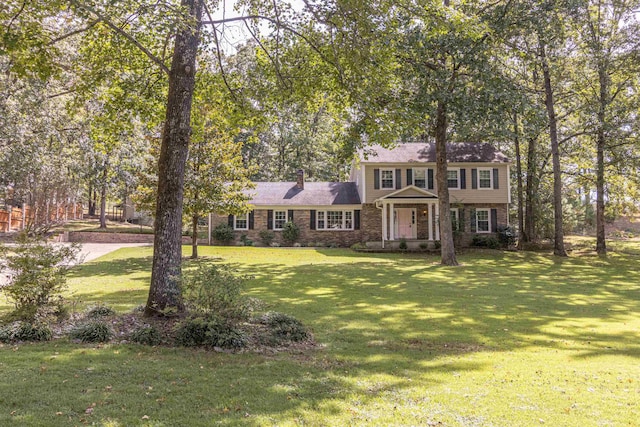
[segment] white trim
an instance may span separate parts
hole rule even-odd
[[[489,208],[476,208],[475,216],[476,226],[476,233],[481,234],[486,234],[491,233],[492,226],[491,221],[491,209]],[[481,211],[486,212],[487,212],[487,218],[488,230],[486,231],[481,231],[479,225],[478,213]]]
[[[459,208],[450,208],[450,214],[451,214],[455,212],[455,216],[456,222],[455,221],[456,227],[451,231],[456,231],[460,230],[460,226],[461,226],[460,222],[459,213]],[[453,220],[452,222],[452,228],[453,226]],[[453,219],[452,215],[451,218]]]
[[[323,210],[316,210],[316,231],[353,231],[355,223],[355,215],[354,210],[328,209]],[[327,228],[328,218],[328,212],[342,212],[342,228]],[[351,213],[351,228],[346,228],[346,213]],[[324,228],[320,228],[318,225],[320,213],[323,213]]]
[[[421,189],[427,189],[428,187],[428,172],[429,168],[425,167],[413,167],[412,170],[412,181],[411,185]],[[415,184],[416,176],[416,170],[420,170],[424,171],[424,187],[419,187]]]
[[[396,189],[396,173],[395,169],[387,168],[380,168],[379,184],[380,190],[392,190]],[[389,172],[387,171],[391,171],[392,175],[392,186],[390,187],[384,187],[383,184],[383,172]]]
[[[360,182],[362,191],[361,198],[362,201],[366,200],[366,172],[365,174],[366,169],[363,165],[361,169],[362,176],[361,183]]]
[[[427,190],[417,187],[413,185],[409,185],[401,189],[383,196],[379,198],[374,201],[375,202],[381,201],[387,199],[392,199],[410,190],[414,190],[425,195],[424,196],[429,197],[427,198],[437,199],[437,195]],[[421,200],[425,200],[419,197],[412,197],[405,199],[401,200],[414,200],[412,199]]]
[[[448,167],[447,170],[447,174],[446,178],[447,186],[449,190],[460,190],[460,184],[461,179],[460,174],[460,168],[458,167]],[[448,184],[449,179],[448,176],[448,172],[450,172],[451,171],[456,171],[457,173],[457,187],[449,187]]]
[[[511,187],[510,170],[510,166],[508,163],[507,168],[507,176],[506,174],[507,180],[508,202],[506,203],[511,204],[512,202]],[[509,210],[507,205],[507,216]],[[507,218],[507,223],[509,223],[509,218]]]
[[[247,228],[243,228],[237,227],[237,220],[240,215],[233,215],[233,229],[236,230],[241,231],[245,231],[249,230],[249,213],[247,213],[243,215],[245,215],[246,227]]]
[[[440,240],[440,236],[439,217],[439,203],[436,203],[434,204],[435,208],[435,217],[436,227],[435,240]]]
[[[477,181],[476,185],[478,190],[493,190],[494,188],[493,175],[493,168],[487,167],[478,167],[477,170]],[[481,187],[480,182],[481,182],[480,173],[482,171],[489,171],[489,187]]]
[[[434,203],[429,203],[428,208],[428,238],[430,241],[434,240],[433,227],[434,229],[433,218]]]
[[[284,223],[285,225],[288,219],[287,217],[288,215],[288,210],[284,209],[279,209],[277,210],[273,210],[272,221],[272,229],[275,231],[282,231],[284,228]],[[276,226],[276,214],[277,212],[284,213],[284,222],[282,227],[278,228]]]

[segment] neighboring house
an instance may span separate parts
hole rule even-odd
[[[275,242],[282,244],[280,232],[287,221],[293,221],[300,229],[299,243],[309,246],[328,245],[349,246],[355,243],[365,243],[371,247],[397,247],[402,238],[412,247],[424,242],[432,245],[440,238],[438,225],[439,215],[434,144],[406,143],[390,149],[374,146],[366,149],[352,165],[349,182],[304,182],[304,171],[298,171],[297,182],[257,182],[255,189],[251,189],[253,212],[243,215],[212,214],[210,220],[212,228],[224,222],[234,228],[237,243],[243,235],[260,245],[260,230],[273,230],[276,235]],[[452,216],[457,246],[467,246],[475,234],[489,234],[497,232],[499,226],[508,225],[508,206],[510,202],[509,159],[489,144],[469,143],[453,143],[448,145],[448,183]]]

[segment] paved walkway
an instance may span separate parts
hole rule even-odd
[[[122,248],[131,247],[142,247],[146,246],[149,247],[153,245],[146,243],[82,243],[81,245],[80,258],[81,262],[89,262],[109,253]]]

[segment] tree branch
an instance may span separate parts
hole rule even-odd
[[[87,5],[83,5],[78,2],[78,0],[70,0],[75,7],[86,10],[92,14],[101,22],[102,22],[115,32],[125,38],[133,44],[158,66],[168,75],[170,71],[163,61],[146,48],[131,35],[116,25],[97,11],[92,7]]]
[[[231,87],[227,79],[227,75],[224,69],[222,58],[221,54],[219,41],[216,28],[214,26],[213,30],[213,34],[214,40],[216,44],[216,54],[219,67],[221,71],[221,75],[224,83],[234,99],[237,101],[237,99],[234,91]],[[205,7],[205,12],[209,18],[209,20],[213,20],[212,19],[209,9],[205,2],[204,9]]]
[[[69,37],[71,37],[77,34],[87,31],[96,25],[101,20],[94,20],[89,23],[86,27],[76,30],[70,32],[51,40],[48,45],[52,45]]]

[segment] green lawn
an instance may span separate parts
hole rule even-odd
[[[0,425],[206,426],[211,425],[328,425],[563,426],[621,426],[640,424],[640,240],[611,245],[617,250],[604,259],[578,248],[568,260],[537,253],[471,252],[460,256],[462,267],[441,267],[436,256],[356,253],[339,249],[200,248],[201,254],[222,259],[254,277],[248,284],[248,293],[267,302],[269,309],[294,314],[313,330],[318,349],[268,354],[230,354],[184,349],[153,348],[131,345],[82,346],[63,342],[0,346]],[[146,301],[151,248],[129,248],[77,268],[71,275],[71,297],[81,307],[101,300],[124,312]],[[8,308],[0,299],[0,312]]]

